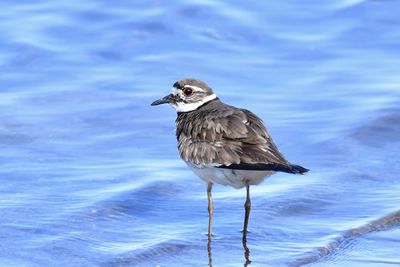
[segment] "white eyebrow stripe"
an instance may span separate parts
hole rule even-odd
[[[204,92],[205,90],[199,87],[191,85],[185,85],[184,88],[190,88],[194,90],[196,92]]]

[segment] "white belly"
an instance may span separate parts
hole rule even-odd
[[[262,182],[266,178],[274,173],[273,171],[260,171],[238,170],[227,169],[212,167],[201,167],[201,168],[188,164],[195,173],[204,181],[227,186],[227,185],[231,186],[235,188],[242,188],[247,184],[252,185],[256,185]]]

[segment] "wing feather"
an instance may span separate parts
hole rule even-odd
[[[177,121],[177,130],[178,146],[181,157],[185,160],[199,166],[203,165],[224,166],[246,164],[242,166],[248,166],[252,164],[279,164],[287,166],[290,165],[277,148],[262,121],[253,113],[244,109],[239,109],[219,102],[218,108],[211,106],[207,108],[201,108],[193,112],[179,114]]]

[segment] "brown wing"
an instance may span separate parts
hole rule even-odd
[[[287,165],[288,163],[278,150],[261,120],[254,114],[248,110],[240,109],[228,105],[220,104],[217,108],[210,108],[186,114],[179,114],[177,121],[177,128],[178,146],[181,157],[185,160],[197,165],[212,165],[225,167],[232,166],[238,168],[251,169],[250,165],[271,164]]]

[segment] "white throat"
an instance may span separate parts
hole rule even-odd
[[[201,101],[194,103],[187,103],[179,102],[175,104],[171,105],[178,111],[176,112],[189,112],[195,110],[204,104],[208,102],[217,98],[218,97],[214,94],[213,94],[206,97]]]

